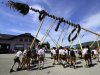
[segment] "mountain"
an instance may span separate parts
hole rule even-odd
[[[97,41],[96,40],[94,44],[92,43],[95,41],[90,41],[88,42],[81,43],[83,47],[84,46],[88,46],[87,45],[91,46],[91,44],[93,44],[92,47],[98,47]],[[77,44],[73,46],[76,48],[80,48],[80,44]],[[98,42],[100,46],[100,39]]]

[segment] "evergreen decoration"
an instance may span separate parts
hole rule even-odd
[[[74,29],[71,31],[71,33],[69,34],[68,39],[69,42],[74,41],[77,37],[79,35],[81,28],[79,24],[77,24],[77,26],[74,27]],[[77,30],[76,34],[75,34],[75,36],[71,39],[71,36]],[[78,29],[78,30],[77,29]]]
[[[9,1],[8,0],[8,5],[13,8],[14,8],[20,12],[21,14],[26,15],[29,11],[29,6],[26,4],[17,2]]]

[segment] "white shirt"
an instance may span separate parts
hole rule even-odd
[[[87,54],[88,48],[84,48],[82,52],[83,56],[85,54]]]
[[[98,54],[97,50],[93,49],[95,50],[91,50],[94,51],[94,54]]]
[[[68,54],[68,50],[66,50],[65,53]]]
[[[38,47],[34,48],[36,49],[36,53],[38,53],[39,48]]]
[[[15,56],[19,57],[24,54],[20,51],[18,51]]]
[[[59,54],[64,55],[65,55],[66,51],[65,53],[65,50],[61,49],[59,50]]]
[[[51,52],[53,55],[56,54],[56,50],[52,49],[54,50],[51,50]]]
[[[24,56],[27,52],[26,48],[23,53]]]
[[[43,49],[39,49],[38,51],[38,55],[44,55],[45,53]]]
[[[77,51],[79,50],[74,50],[75,53],[79,52]]]

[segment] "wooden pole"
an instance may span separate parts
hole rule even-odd
[[[100,36],[100,34],[94,32],[89,30],[82,27],[80,28],[82,29],[89,32],[98,36]]]

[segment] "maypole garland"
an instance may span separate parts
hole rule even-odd
[[[47,16],[56,20],[58,20],[58,24],[55,29],[55,31],[58,31],[59,27],[62,22],[66,23],[71,26],[74,26],[74,28],[71,32],[68,37],[68,41],[70,42],[75,40],[79,34],[81,30],[82,29],[86,31],[90,32],[96,35],[100,36],[100,34],[95,33],[91,31],[81,27],[79,24],[75,24],[69,21],[64,19],[64,18],[57,17],[54,15],[52,15],[48,13],[44,10],[40,10],[42,11],[32,8],[32,6],[30,9],[29,5],[22,3],[10,1],[9,0],[7,4],[9,4],[7,5],[18,10],[21,14],[26,15],[28,15],[26,14],[30,11],[29,10],[35,11],[33,12],[38,12],[39,14],[39,20],[42,21],[42,19],[43,19]],[[76,34],[71,40],[71,35],[77,30]]]

